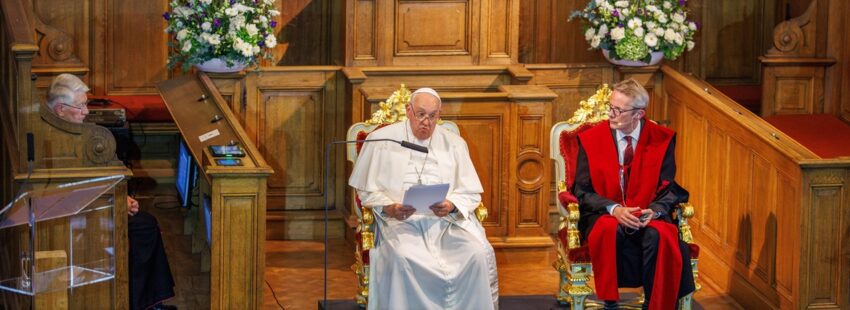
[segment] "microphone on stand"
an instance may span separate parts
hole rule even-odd
[[[329,196],[330,194],[328,189],[330,168],[329,161],[332,145],[359,143],[380,142],[393,142],[412,150],[424,153],[428,153],[429,151],[427,147],[418,145],[407,141],[401,141],[393,139],[364,139],[362,140],[347,140],[333,141],[326,144],[324,163],[324,249],[324,283],[323,294],[322,309],[326,310],[328,309],[327,298],[327,285],[328,277],[327,273],[328,269],[328,239],[329,205]]]

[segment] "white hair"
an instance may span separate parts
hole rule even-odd
[[[62,103],[72,105],[74,102],[75,97],[77,93],[85,93],[89,91],[89,87],[76,76],[68,73],[63,73],[54,78],[48,90],[48,99],[47,104],[50,109],[52,109],[58,104]]]

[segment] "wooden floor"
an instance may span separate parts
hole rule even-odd
[[[319,241],[267,241],[265,277],[267,282],[263,297],[263,308],[268,309],[317,309],[317,302],[323,298],[323,243]],[[176,297],[165,302],[181,309],[209,309],[209,274],[199,270],[200,255],[190,253],[190,236],[183,235],[183,218],[187,210],[174,207],[176,198],[173,188],[164,184],[152,190],[140,191],[139,197],[143,209],[155,215],[160,223],[171,268],[177,281]],[[499,268],[500,296],[523,295],[553,295],[557,287],[558,274],[552,267],[522,268]],[[353,299],[355,292],[355,279],[350,267],[354,261],[352,248],[341,240],[331,240],[329,248],[328,281],[328,299]],[[710,286],[704,284],[702,290],[695,295],[696,309],[741,309],[733,300],[720,294]]]

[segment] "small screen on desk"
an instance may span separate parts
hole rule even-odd
[[[237,145],[210,145],[209,147],[211,152],[214,157],[243,157],[244,153],[241,147]]]
[[[181,206],[187,208],[191,206],[191,194],[197,183],[198,169],[184,141],[181,140],[179,144],[178,157],[175,182]]]

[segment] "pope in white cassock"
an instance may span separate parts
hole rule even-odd
[[[473,213],[481,200],[482,187],[470,157],[466,142],[458,135],[436,124],[440,114],[441,102],[439,95],[433,89],[423,88],[414,92],[406,109],[409,121],[400,122],[375,130],[366,139],[390,139],[408,141],[428,148],[428,154],[404,148],[394,142],[373,142],[364,144],[349,181],[350,185],[355,188],[363,206],[369,207],[377,219],[375,247],[370,251],[369,309],[494,309],[498,307],[498,284],[494,251],[486,238],[483,227]],[[407,189],[416,184],[440,184],[449,183],[449,190],[445,200],[430,207],[432,214],[415,213],[414,208],[400,204]]]

